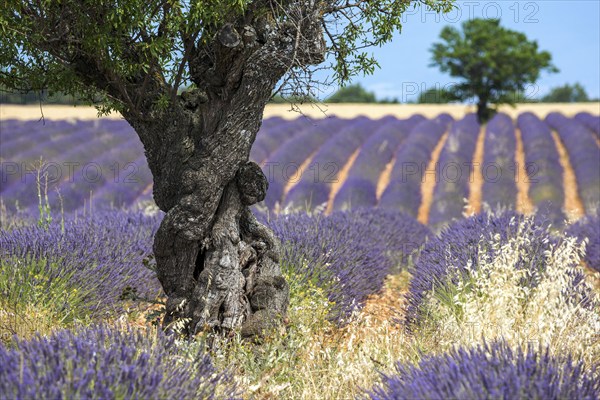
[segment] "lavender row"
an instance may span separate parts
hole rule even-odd
[[[91,201],[95,202],[97,195],[105,188],[115,192],[115,203],[104,203],[99,201],[95,203],[96,208],[120,208],[130,206],[128,199],[134,199],[132,193],[139,192],[148,184],[142,181],[140,171],[146,171],[146,176],[149,177],[148,168],[144,155],[142,145],[137,136],[131,134],[131,138],[126,144],[119,146],[96,157],[95,162],[100,168],[90,168],[88,179],[80,179],[70,183],[63,189],[62,198],[71,200],[70,208],[79,208],[84,206],[84,199],[91,197]]]
[[[367,207],[375,207],[377,204],[377,185],[378,184],[366,179],[353,176],[349,176],[344,183],[336,195],[333,204],[333,210],[348,210]]]
[[[593,115],[586,112],[582,112],[575,115],[574,119],[583,124],[595,134],[597,139],[600,139],[600,115]]]
[[[129,208],[139,201],[145,190],[152,187],[152,176],[145,156],[141,155],[140,157],[131,163],[125,164],[120,172],[123,176],[122,179],[116,181],[111,179],[95,191],[92,192],[92,200],[94,204],[100,205],[100,208],[109,209],[122,208]],[[50,201],[52,204],[52,197]]]
[[[51,163],[45,163],[42,170],[48,173],[48,185],[46,189],[51,207],[55,209],[61,208],[68,212],[82,208],[86,202],[98,192],[107,186],[125,193],[125,197],[131,197],[129,193],[139,191],[138,187],[144,187],[147,183],[140,181],[141,171],[148,170],[141,145],[135,136],[130,136],[128,140],[117,146],[105,146],[101,143],[84,144],[81,148],[73,149],[72,157],[68,158],[58,157]],[[22,170],[13,176],[19,179],[6,188],[1,194],[8,199],[19,199],[19,209],[24,210],[30,208],[35,209],[38,203],[36,174],[32,173],[26,174]],[[122,202],[117,202],[111,205],[117,208],[130,205]],[[107,207],[111,204],[97,203],[101,206]],[[150,178],[146,173],[146,179]]]
[[[3,158],[29,152],[35,152],[46,146],[52,146],[57,141],[67,139],[72,135],[76,134],[81,131],[78,125],[69,124],[64,122],[45,125],[38,126],[30,126],[31,129],[20,132],[16,139],[5,143],[4,136],[12,137],[11,131],[2,133],[2,147],[1,154]]]
[[[305,117],[300,117],[292,121],[286,121],[276,118],[275,121],[265,120],[258,133],[250,153],[250,159],[259,164],[265,161],[271,153],[292,137],[299,131],[311,125],[311,121]]]
[[[471,399],[562,398],[595,399],[600,391],[600,382],[595,376],[597,368],[587,369],[582,360],[574,361],[570,355],[553,355],[549,347],[533,347],[512,349],[509,344],[502,341],[495,341],[472,348],[456,348],[445,354],[424,356],[417,365],[397,363],[395,374],[384,376],[382,384],[374,387],[368,394],[371,400],[412,399]]]
[[[269,188],[264,203],[269,209],[273,209],[275,205],[282,203],[285,188],[289,181],[293,179],[298,179],[298,175],[301,175],[307,171],[301,171],[300,168],[305,161],[327,140],[331,132],[336,132],[348,122],[334,117],[325,119],[316,121],[308,127],[299,132],[292,138],[270,155],[263,166],[263,170],[269,182]]]
[[[525,157],[525,168],[527,172],[527,176],[518,179],[526,179],[529,184],[529,197],[538,210],[546,215],[555,223],[560,225],[564,220],[562,209],[564,201],[563,180],[563,169],[559,161],[559,155],[549,127],[536,116],[530,112],[519,115],[517,125],[521,132]]]
[[[81,198],[91,191],[97,191],[106,180],[117,181],[124,177],[119,177],[115,169],[117,165],[124,165],[134,160],[136,156],[143,158],[143,151],[138,139],[133,135],[107,134],[91,141],[85,141],[92,135],[88,132],[83,131],[72,136],[84,136],[82,141],[76,140],[61,144],[62,148],[59,153],[51,157],[44,153],[41,170],[42,174],[46,171],[48,178],[48,194],[52,199],[52,205],[58,207],[56,201],[57,193],[55,189],[60,190],[64,200],[70,204],[62,204],[66,211],[70,211],[80,207],[83,203]],[[35,208],[38,200],[37,195],[37,177],[33,167],[40,159],[17,157],[13,160],[7,160],[4,165],[3,188],[1,194],[6,199],[19,199],[19,208],[24,209],[31,206]],[[128,157],[122,158],[125,150]],[[76,198],[65,198],[74,194]]]
[[[464,200],[469,197],[471,176],[472,161],[480,130],[476,115],[470,114],[459,121],[453,122],[436,166],[437,183],[434,189],[433,200],[429,217],[429,224],[436,230],[445,225],[452,220],[462,217]]]
[[[321,146],[312,159],[310,167],[314,173],[307,173],[301,174],[299,183],[293,186],[287,194],[284,203],[287,207],[298,207],[302,209],[311,209],[329,200],[332,184],[339,180],[339,173],[352,155],[377,128],[382,122],[374,121],[364,117],[360,117],[348,123]]]
[[[38,144],[33,139],[45,140],[43,136],[53,132],[66,131],[75,126],[72,123],[60,120],[47,120],[43,121],[39,120],[0,120],[0,132],[4,149],[0,150],[3,154],[5,149],[13,149],[9,147],[19,142],[23,143],[27,143],[32,146]],[[83,126],[80,120],[76,122],[77,127]]]
[[[74,135],[79,135],[90,140],[93,135],[108,133],[113,134],[135,135],[132,129],[125,121],[115,120],[103,120],[70,122],[61,120],[48,120],[44,121],[19,121],[15,124],[11,124],[6,128],[2,125],[2,129],[0,133],[2,141],[2,149],[0,149],[0,156],[4,158],[21,154],[33,149],[38,149],[45,146],[47,143],[51,144],[62,137],[71,137]]]
[[[378,181],[387,164],[391,162],[395,153],[400,145],[407,137],[413,127],[426,118],[416,115],[406,120],[389,119],[375,132],[365,141],[357,157],[349,171],[347,179],[334,199],[333,209],[338,210],[360,207],[375,206],[377,202],[376,193]]]
[[[32,130],[37,126],[39,121],[29,120],[24,121],[15,119],[0,119],[0,135],[2,135],[2,144],[8,144],[16,140],[22,140],[23,135]],[[0,149],[0,153],[3,151]]]
[[[43,130],[39,137],[49,140],[50,144],[41,143],[24,135],[24,144],[29,144],[30,148],[21,144],[16,148],[8,149],[7,146],[2,145],[2,160],[4,164],[2,170],[5,174],[2,187],[7,188],[13,180],[21,180],[42,157],[44,163],[83,163],[92,161],[98,154],[122,145],[126,141],[135,138],[133,131],[126,123],[115,123],[110,125],[119,129],[109,130],[102,128],[107,125],[105,120],[103,124],[97,124],[78,122],[75,130],[56,130],[54,125],[47,126],[48,130]],[[5,136],[10,136],[10,132],[2,132],[2,138],[3,144]]]
[[[65,398],[84,399],[126,399],[149,398],[207,399],[221,398],[215,392],[222,392],[222,398],[238,398],[239,394],[227,373],[218,372],[214,367],[208,354],[203,351],[192,358],[182,357],[174,337],[167,337],[160,332],[144,331],[118,326],[98,325],[75,331],[64,330],[55,332],[47,337],[37,337],[28,341],[17,340],[16,346],[11,348],[0,345],[0,397],[8,399],[61,399]]]
[[[514,123],[508,115],[499,113],[494,116],[488,123],[486,128],[484,144],[484,153],[482,169],[482,175],[485,177],[482,188],[482,202],[488,205],[493,209],[500,208],[512,208],[516,205],[517,191],[516,181],[514,178],[516,146],[516,139]],[[496,174],[488,176],[488,170],[493,166]]]
[[[575,119],[570,119],[558,113],[550,113],[546,118],[546,122],[558,133],[568,152],[570,163],[574,171],[576,177],[579,194],[586,211],[592,210],[600,205],[600,149],[592,133],[582,124]]]
[[[62,273],[68,274],[71,286],[79,288],[82,293],[87,293],[85,300],[94,316],[104,318],[108,313],[120,310],[121,304],[119,299],[126,290],[137,294],[142,297],[153,299],[161,293],[160,285],[154,273],[143,265],[152,263],[152,239],[159,222],[159,217],[149,217],[135,213],[109,212],[107,213],[96,213],[86,219],[70,217],[65,220],[64,227],[57,221],[44,228],[33,226],[16,228],[9,231],[0,230],[0,255],[3,259],[13,257],[60,265]]]
[[[301,213],[282,215],[267,222],[282,242],[282,266],[301,279],[313,282],[326,289],[330,299],[337,307],[334,317],[340,322],[357,307],[361,307],[368,296],[379,291],[382,287],[385,277],[396,269],[405,267],[412,255],[425,241],[429,234],[429,230],[408,215],[391,210],[375,209],[363,209],[344,212],[337,211],[328,216],[318,215],[312,216]]]
[[[441,115],[434,119],[422,121],[414,127],[409,136],[395,154],[395,163],[391,175],[390,182],[382,195],[378,205],[382,207],[400,210],[416,217],[421,203],[421,186],[432,152],[453,119],[447,115]]]
[[[584,260],[588,267],[600,272],[600,215],[592,216],[590,215],[578,221],[567,229],[567,234],[576,237],[581,242],[587,240]]]

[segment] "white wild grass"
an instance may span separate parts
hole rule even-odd
[[[579,267],[586,244],[578,244],[574,238],[567,238],[544,253],[542,265],[531,265],[535,262],[531,255],[537,245],[526,235],[528,220],[523,220],[517,235],[504,242],[498,236],[485,246],[492,249],[495,256],[491,257],[482,249],[476,266],[468,265],[468,273],[462,276],[457,273],[458,284],[443,293],[431,291],[426,302],[427,313],[431,316],[420,331],[423,336],[419,339],[426,347],[438,352],[460,345],[468,346],[503,337],[512,346],[527,345],[548,345],[553,353],[560,355],[570,354],[591,364],[600,362],[600,298],[585,279],[573,287],[572,275]],[[538,284],[533,287],[522,284],[524,279],[531,279]],[[517,262],[528,262],[527,268],[516,269]],[[586,296],[592,301],[586,307],[583,302]],[[550,233],[545,240],[550,240]]]

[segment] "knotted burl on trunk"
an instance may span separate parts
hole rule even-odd
[[[234,179],[225,187],[209,237],[199,247],[194,275],[196,282],[192,293],[189,298],[167,307],[167,315],[164,322],[167,326],[179,318],[190,318],[189,329],[191,334],[210,330],[227,331],[241,328],[242,337],[259,336],[264,332],[275,327],[286,313],[289,300],[289,288],[281,273],[279,265],[279,242],[272,232],[258,221],[248,207],[263,200],[269,184],[259,166],[252,162],[248,162],[238,169]]]

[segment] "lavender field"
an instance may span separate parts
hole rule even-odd
[[[432,398],[563,398],[600,399],[600,118],[583,112],[571,117],[552,112],[544,118],[524,112],[516,118],[500,113],[481,127],[474,115],[370,119],[366,117],[286,120],[276,117],[265,119],[249,157],[260,165],[270,184],[266,199],[253,209],[258,219],[270,227],[281,241],[280,262],[291,291],[287,323],[256,345],[240,337],[218,338],[197,335],[193,341],[162,333],[158,326],[164,311],[164,294],[154,271],[153,237],[163,217],[152,202],[152,179],[141,144],[130,126],[119,120],[0,121],[1,201],[0,256],[0,399],[57,398],[202,398],[343,398],[399,399]]]
[[[600,201],[600,130],[598,118],[587,113],[580,113],[571,118],[552,112],[543,120],[531,113],[524,113],[514,120],[500,113],[484,127],[479,126],[473,114],[456,120],[444,113],[430,120],[418,115],[402,120],[391,117],[374,120],[364,117],[350,119],[328,118],[314,121],[304,117],[289,121],[276,117],[265,120],[249,157],[261,165],[270,185],[267,197],[259,207],[272,211],[291,210],[310,211],[320,208],[326,212],[365,207],[376,207],[404,211],[437,229],[462,216],[465,208],[481,210],[483,205],[493,209],[499,206],[523,211],[518,199],[517,183],[525,184],[527,192],[522,195],[537,209],[542,210],[559,226],[565,218],[594,212]],[[152,176],[146,163],[142,146],[131,128],[125,121],[105,120],[68,122],[57,120],[44,122],[4,120],[2,124],[1,177],[0,198],[8,213],[38,213],[40,193],[46,196],[49,208],[63,212],[82,214],[90,210],[117,210],[143,207],[152,204]],[[568,166],[574,171],[575,182],[569,182],[576,192],[573,200],[566,201],[565,177],[557,146],[565,147]],[[517,162],[517,129],[520,135],[524,164]],[[483,154],[476,160],[474,154],[478,139],[483,142]],[[482,192],[479,199],[472,198],[473,191]],[[439,153],[432,159],[436,145]]]

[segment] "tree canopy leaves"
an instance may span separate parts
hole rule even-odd
[[[287,61],[287,72],[282,84],[288,92],[297,95],[299,91],[314,96],[315,84],[311,77],[316,67],[309,67],[301,55],[302,41],[318,39],[298,37],[310,17],[317,14],[327,46],[326,55],[333,72],[333,81],[343,85],[358,73],[371,73],[378,64],[367,48],[387,43],[401,27],[401,16],[410,7],[423,6],[442,12],[451,10],[453,0],[394,1],[340,0],[324,1],[306,0],[295,2],[284,0],[213,0],[209,1],[147,0],[100,0],[90,1],[68,0],[54,1],[50,0],[32,1],[5,0],[0,10],[0,84],[8,90],[24,92],[48,90],[77,96],[90,102],[100,99],[106,110],[140,109],[143,103],[167,104],[183,87],[211,85],[208,70],[226,68],[227,63],[219,65],[213,44],[216,38],[229,24],[235,28],[250,26],[258,30],[266,25],[281,26],[281,31],[287,35],[289,44],[296,47],[295,57]],[[233,42],[249,32],[231,29]],[[258,42],[267,42],[262,36]]]

